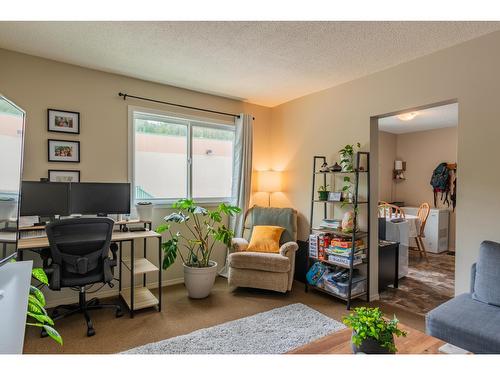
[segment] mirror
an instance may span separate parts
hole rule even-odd
[[[25,112],[20,108],[6,98],[0,95],[0,264],[6,261],[11,257],[15,255],[18,236],[20,187],[22,168],[24,125],[25,121]]]

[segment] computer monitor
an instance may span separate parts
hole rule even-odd
[[[114,214],[130,214],[130,183],[71,183],[70,192],[70,210],[72,214],[94,215],[97,214],[101,215]]]
[[[59,215],[66,216],[70,214],[69,205],[69,183],[57,182],[45,182],[23,181],[21,185],[21,195],[20,216],[50,216]]]

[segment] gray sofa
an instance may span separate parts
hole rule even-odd
[[[431,311],[426,315],[426,333],[474,353],[500,353],[500,244],[492,241],[485,241],[481,244],[478,262],[472,265],[471,276],[470,293],[461,294]]]

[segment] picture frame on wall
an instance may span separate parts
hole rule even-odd
[[[55,170],[52,169],[48,170],[48,180],[51,182],[80,182],[81,174],[79,170]]]
[[[48,162],[59,162],[80,163],[80,141],[72,141],[52,139],[48,139]]]
[[[78,112],[58,110],[56,109],[47,109],[47,116],[48,126],[47,130],[50,132],[54,132],[74,134],[80,134],[80,113]]]

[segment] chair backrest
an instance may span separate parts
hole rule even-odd
[[[273,225],[285,228],[280,240],[280,244],[292,241],[295,242],[297,239],[297,211],[292,208],[284,208],[266,207],[254,206],[248,210],[245,215],[243,233],[243,237],[249,241],[251,237],[253,226],[258,225]]]
[[[405,214],[404,210],[400,207],[388,203],[383,203],[378,205],[378,217],[401,218],[405,219]]]
[[[96,269],[98,267],[102,266],[102,260],[108,256],[109,252],[112,233],[114,225],[114,221],[109,218],[79,218],[75,219],[58,220],[47,225],[46,230],[49,242],[52,261],[60,266],[62,273],[67,272],[75,274],[85,274]]]
[[[420,206],[418,210],[417,215],[420,221],[420,235],[423,235],[424,233],[426,222],[428,218],[430,211],[430,206],[427,202],[423,202]]]

